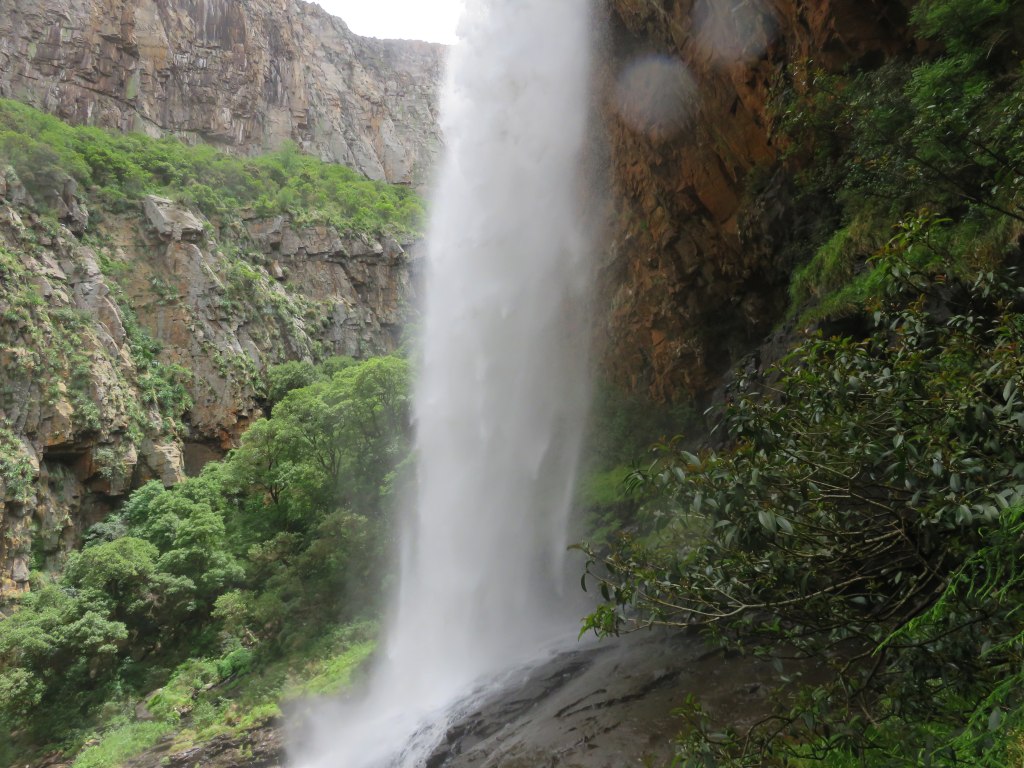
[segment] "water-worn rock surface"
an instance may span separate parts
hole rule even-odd
[[[22,100],[72,122],[155,135],[171,133],[189,141],[204,141],[229,150],[249,153],[270,150],[290,139],[311,154],[355,168],[372,178],[417,185],[426,181],[439,152],[438,97],[445,54],[444,46],[410,41],[385,41],[359,37],[315,4],[289,0],[0,0],[0,96]]]
[[[530,671],[484,705],[466,715],[450,728],[447,742],[438,749],[428,765],[432,768],[616,768],[632,765],[668,765],[674,754],[674,740],[683,723],[673,712],[693,694],[711,718],[741,729],[758,718],[773,674],[769,664],[748,658],[723,656],[722,652],[710,651],[698,637],[647,633],[591,645],[561,656]]]

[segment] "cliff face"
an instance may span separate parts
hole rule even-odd
[[[243,211],[218,229],[193,211],[151,196],[131,211],[91,217],[74,184],[46,192],[53,215],[42,216],[14,172],[0,166],[0,547],[0,594],[27,589],[30,561],[56,568],[87,527],[101,519],[133,488],[153,477],[170,485],[233,445],[249,423],[260,414],[260,374],[271,363],[341,354],[361,357],[394,350],[413,306],[409,242],[342,234],[329,225],[296,225],[286,216],[261,218]],[[305,152],[354,168],[372,179],[415,185],[424,184],[440,150],[437,106],[444,59],[443,45],[361,38],[316,5],[294,0],[0,0],[0,94],[38,107],[69,122],[206,143],[237,154],[254,154],[293,141]]]
[[[795,210],[790,197],[792,175],[799,167],[800,148],[784,148],[776,139],[770,103],[780,89],[797,86],[809,63],[833,72],[847,65],[873,66],[913,45],[906,30],[907,9],[901,0],[728,0],[611,0],[604,103],[612,163],[613,244],[602,282],[608,306],[603,334],[609,346],[605,357],[618,380],[661,399],[704,395],[717,386],[724,372],[763,338],[783,316],[788,282],[795,260],[810,258],[789,247],[805,220],[822,212]],[[786,149],[798,150],[784,159]]]
[[[203,141],[231,151],[250,153],[275,149],[289,139],[311,154],[355,168],[371,178],[398,183],[423,184],[441,147],[436,107],[444,57],[444,46],[415,42],[366,39],[352,34],[341,20],[299,0],[0,0],[0,96],[22,100],[71,122],[158,135],[172,133],[187,141]]]
[[[258,411],[258,374],[268,363],[332,353],[362,355],[394,349],[412,297],[406,244],[342,236],[328,226],[298,227],[285,218],[242,218],[226,233],[171,203],[151,197],[135,214],[111,215],[92,225],[73,188],[63,191],[57,227],[30,214],[15,178],[0,179],[0,233],[9,265],[4,281],[0,352],[4,378],[0,440],[4,476],[0,590],[25,587],[32,548],[53,561],[132,487],[152,476],[171,483],[233,443]],[[610,0],[608,48],[600,59],[611,175],[612,236],[603,272],[605,361],[618,380],[661,399],[703,395],[782,318],[793,261],[810,256],[790,247],[809,212],[795,209],[790,195],[802,148],[786,148],[777,140],[770,101],[780,88],[796,88],[811,59],[817,67],[871,66],[914,45],[906,33],[907,10],[900,0],[735,0]],[[357,167],[372,177],[418,183],[437,154],[436,102],[443,49],[434,45],[364,40],[315,7],[291,0],[174,0],[158,3],[147,0],[0,0],[0,91],[75,121],[153,133],[167,131],[248,153],[292,138],[310,152]],[[157,354],[140,341],[139,329],[161,346]],[[167,401],[190,399],[178,412]]]
[[[244,218],[219,231],[197,214],[161,198],[147,197],[135,213],[107,214],[91,224],[84,204],[69,189],[59,221],[35,215],[17,178],[9,170],[0,174],[0,595],[27,589],[31,561],[54,569],[88,526],[100,520],[133,488],[152,478],[171,485],[230,447],[259,411],[261,373],[271,363],[336,354],[363,356],[393,351],[414,304],[408,243],[341,234],[329,226],[295,226],[288,217]]]
[[[609,0],[610,42],[602,57],[606,124],[611,146],[613,236],[603,281],[608,308],[601,334],[608,342],[606,358],[617,379],[661,399],[708,393],[731,365],[779,321],[795,253],[789,245],[804,213],[791,206],[789,181],[795,164],[777,141],[769,102],[809,64],[832,71],[850,64],[870,66],[907,48],[907,0],[729,0]],[[173,0],[157,3],[150,0],[0,0],[0,93],[31,103],[72,121],[155,134],[165,132],[243,152],[258,151],[291,139],[311,153],[355,167],[373,178],[417,184],[424,182],[440,148],[436,109],[444,49],[423,43],[369,40],[351,34],[343,22],[300,0]]]

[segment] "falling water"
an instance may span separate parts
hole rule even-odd
[[[416,392],[418,484],[414,513],[406,521],[395,615],[368,701],[330,726],[328,756],[311,761],[316,766],[344,768],[421,765],[451,707],[481,685],[561,640],[574,639],[579,614],[567,607],[565,558],[568,516],[587,399],[587,300],[590,278],[579,194],[589,99],[591,0],[469,0],[461,28],[462,43],[453,50],[443,114],[447,153],[440,173],[430,229],[420,378]]]

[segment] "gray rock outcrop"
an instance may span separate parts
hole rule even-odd
[[[479,705],[455,718],[445,739],[427,762],[427,768],[615,768],[633,765],[671,765],[676,755],[676,738],[683,723],[674,713],[693,695],[713,722],[726,723],[740,731],[762,717],[776,676],[769,663],[748,657],[730,657],[709,648],[696,636],[655,632],[604,641],[561,656],[526,672]]]
[[[0,0],[0,96],[27,102],[71,122],[154,135],[173,134],[189,142],[205,141],[227,150],[250,154],[278,148],[288,139],[321,159],[343,163],[374,179],[419,185],[425,183],[439,151],[438,94],[443,71],[445,46],[411,41],[386,41],[359,37],[315,4],[291,0]]]
[[[169,487],[234,445],[245,428],[260,415],[261,373],[272,363],[342,354],[361,357],[393,351],[414,311],[411,244],[341,233],[328,225],[296,226],[286,217],[237,219],[221,245],[211,222],[176,202],[148,195],[133,213],[105,214],[80,237],[74,212],[86,209],[71,189],[61,221],[36,216],[16,176],[0,170],[0,601],[29,587],[29,566],[56,569],[87,527],[99,521],[134,488],[153,478]]]

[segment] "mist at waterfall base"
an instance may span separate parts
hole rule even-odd
[[[298,765],[314,768],[374,768],[421,765],[443,735],[454,710],[506,673],[557,647],[575,642],[582,611],[577,601],[579,567],[565,568],[569,515],[588,397],[590,250],[580,204],[589,97],[592,24],[590,0],[469,0],[460,29],[462,41],[452,52],[441,114],[447,149],[437,182],[428,237],[426,292],[415,406],[417,439],[417,490],[401,532],[402,550],[395,609],[364,699],[326,709],[294,750]]]

